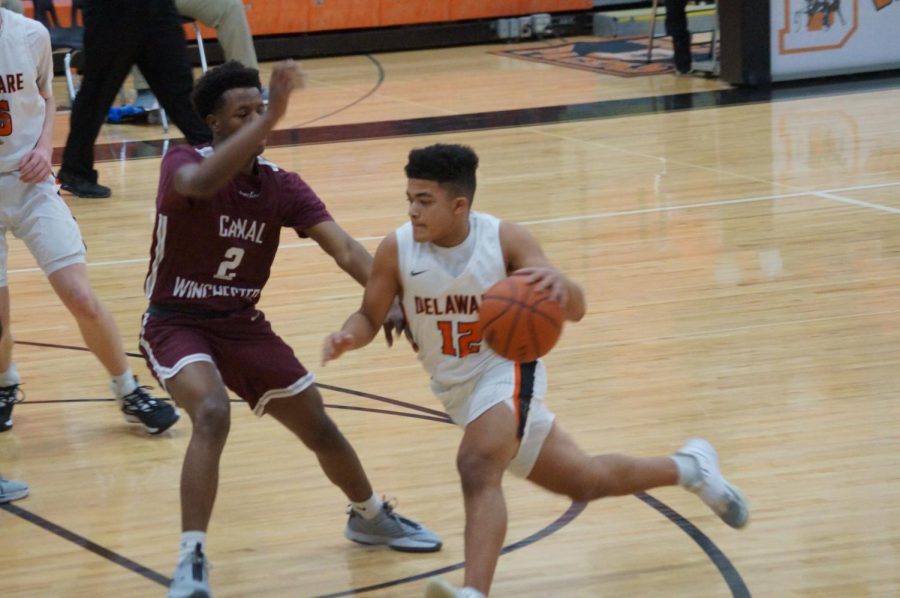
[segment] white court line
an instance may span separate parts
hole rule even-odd
[[[812,195],[822,198],[836,201],[856,206],[869,208],[896,214],[900,214],[900,209],[887,206],[854,199],[828,192],[816,192]]]
[[[553,224],[562,222],[583,221],[616,217],[722,206],[807,196],[811,196],[839,201],[863,207],[867,207],[900,214],[900,209],[854,200],[833,194],[832,192],[853,191],[896,186],[900,186],[900,182],[893,182],[832,189],[821,191],[800,191],[796,192],[698,203],[620,211],[606,212],[518,222],[523,225]],[[147,257],[91,262],[86,265],[90,268],[145,263],[150,259]],[[316,242],[302,242],[281,245],[279,249],[287,249],[317,247]],[[9,269],[8,274],[40,272],[40,267]],[[366,237],[357,237],[357,241],[380,241],[384,236],[368,236]]]

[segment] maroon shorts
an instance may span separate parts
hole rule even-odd
[[[296,357],[292,349],[276,334],[262,312],[250,309],[243,312],[220,317],[206,318],[182,314],[158,316],[144,313],[140,338],[140,349],[149,367],[162,386],[188,364],[203,361],[214,364],[226,386],[247,402],[257,415],[262,415],[269,400],[297,395],[313,383],[314,375],[306,370]]]

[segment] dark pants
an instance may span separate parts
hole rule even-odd
[[[667,34],[672,38],[674,53],[674,60],[676,68],[679,72],[690,72],[692,59],[691,52],[691,35],[688,29],[686,9],[687,0],[665,0],[666,16],[665,22]]]
[[[72,109],[69,134],[64,151],[60,176],[77,176],[97,183],[97,172],[93,168],[94,160],[93,147],[109,109],[134,63],[140,68],[160,103],[191,144],[205,143],[211,140],[211,132],[191,107],[190,98],[193,82],[182,25],[172,0],[85,0],[83,11],[85,28],[84,39],[84,75]]]

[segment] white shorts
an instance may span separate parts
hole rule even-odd
[[[539,455],[545,440],[551,429],[555,416],[544,404],[547,388],[547,373],[542,361],[521,364],[503,360],[466,383],[445,387],[432,380],[432,390],[444,406],[454,423],[463,428],[492,407],[500,403],[506,404],[516,416],[519,423],[518,436],[521,442],[518,452],[508,467],[508,471],[521,478],[528,477]]]
[[[18,172],[0,174],[0,287],[8,286],[7,270],[8,248],[6,238],[7,231],[23,241],[43,271],[47,275],[72,264],[85,262],[85,246],[79,229],[68,207],[60,196],[53,178],[49,177],[44,181],[34,184],[25,184],[20,181]]]

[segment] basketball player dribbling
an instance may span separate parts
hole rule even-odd
[[[272,71],[268,109],[262,101],[259,72],[232,61],[209,71],[197,81],[192,98],[196,110],[214,133],[211,147],[177,146],[162,158],[155,231],[145,289],[151,303],[143,319],[140,346],[150,368],[178,404],[188,412],[194,427],[184,460],[181,481],[182,539],[178,563],[169,592],[170,598],[204,598],[211,594],[205,550],[206,534],[218,486],[219,462],[230,428],[230,405],[226,387],[237,393],[259,416],[270,414],[314,452],[327,477],[352,502],[344,536],[359,543],[385,545],[399,551],[430,552],[441,549],[441,540],[426,528],[401,516],[376,496],[355,451],[326,412],[312,373],[307,371],[256,306],[269,276],[284,226],[310,238],[335,259],[336,264],[361,284],[367,282],[372,256],[333,220],[322,201],[297,174],[284,171],[261,157],[267,135],[286,112],[291,91],[302,84],[302,73],[292,61],[277,64]]]
[[[80,231],[68,208],[59,195],[51,172],[52,132],[55,108],[52,90],[53,67],[49,33],[40,23],[0,7],[0,317],[5,331],[0,343],[0,433],[11,429],[13,405],[21,399],[20,380],[13,358],[13,340],[10,323],[10,299],[7,275],[7,231],[23,241],[47,277],[54,291],[75,318],[85,343],[111,376],[114,394],[127,422],[141,423],[152,434],[162,433],[177,421],[178,413],[170,404],[157,400],[138,384],[129,366],[116,323],[90,286],[85,261],[85,250]]]
[[[591,456],[582,451],[557,423],[543,403],[548,381],[542,360],[519,364],[495,354],[480,338],[477,310],[440,310],[432,307],[477,302],[490,286],[512,273],[528,277],[536,291],[546,291],[563,306],[567,320],[578,321],[585,315],[585,303],[582,289],[549,263],[536,239],[521,226],[472,210],[478,158],[468,146],[438,144],[411,152],[406,166],[409,221],[385,238],[378,248],[360,309],[349,317],[340,331],[327,336],[322,351],[323,364],[347,351],[365,346],[374,338],[396,295],[401,295],[412,343],[431,378],[432,389],[452,419],[464,432],[456,459],[465,502],[465,581],[461,589],[435,577],[425,587],[428,598],[488,596],[506,531],[507,515],[501,482],[505,470],[577,502],[631,494],[676,483],[695,493],[729,526],[740,529],[749,522],[749,505],[739,490],[722,478],[715,449],[703,439],[692,439],[670,457],[635,458],[614,454]]]

